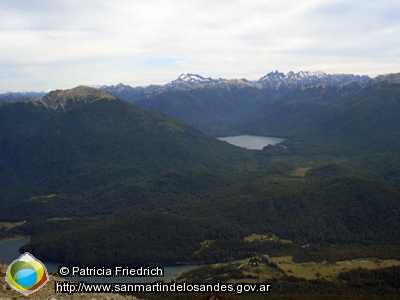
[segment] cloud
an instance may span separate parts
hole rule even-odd
[[[3,0],[0,9],[0,67],[3,73],[0,79],[0,92],[11,90],[39,90],[51,85],[66,88],[82,84],[114,84],[120,82],[132,85],[162,84],[175,79],[180,73],[193,72],[212,77],[258,79],[269,71],[277,69],[284,72],[303,70],[375,75],[399,71],[400,42],[397,37],[400,33],[400,5],[397,1],[385,0],[377,2],[356,0],[352,1],[322,0],[275,1],[247,0],[224,1],[158,0],[139,1],[123,0],[110,1],[70,0],[38,0],[33,2],[28,0]]]

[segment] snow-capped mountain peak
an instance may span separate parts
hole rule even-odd
[[[362,83],[370,80],[369,76],[362,76],[350,74],[329,74],[319,71],[315,72],[305,71],[300,71],[296,73],[292,71],[285,74],[278,71],[274,71],[268,73],[257,81],[249,81],[245,79],[231,79],[229,80],[221,78],[215,79],[209,77],[207,78],[197,74],[191,73],[182,74],[174,80],[164,85],[152,85],[145,87],[138,87],[134,88],[130,86],[121,83],[115,86],[103,86],[102,89],[122,99],[133,102],[144,99],[150,98],[166,92],[186,91],[199,88],[212,89],[216,88],[229,90],[233,88],[254,87],[261,89],[268,89],[277,91],[282,94],[286,93],[291,90],[297,88],[301,88],[323,84],[334,85],[339,85],[347,82],[354,81]]]
[[[260,88],[285,89],[299,88],[302,87],[320,84],[328,84],[335,85],[350,81],[355,81],[364,82],[369,80],[369,76],[361,77],[357,75],[349,74],[328,74],[324,72],[320,71],[313,72],[307,71],[300,71],[296,73],[292,71],[288,72],[286,75],[277,71],[271,72],[264,76],[258,81],[256,85]]]
[[[206,78],[200,75],[191,73],[186,73],[188,74],[182,74],[176,79],[165,85],[164,88],[167,90],[186,90],[196,88],[210,84],[213,84],[218,81],[211,78]]]
[[[261,80],[268,78],[274,78],[281,79],[285,78],[285,74],[277,71],[273,72],[271,72],[267,74],[260,79]]]
[[[295,73],[293,72],[287,73],[292,75],[291,76],[291,77],[300,78],[324,78],[328,75],[326,73],[319,71],[314,72],[306,71],[302,71]]]
[[[297,78],[301,79],[314,77],[312,78],[324,78],[328,76],[325,72],[318,71],[314,72],[304,71],[300,71],[296,73],[292,71],[291,71],[286,74],[282,73],[278,71],[274,71],[276,72],[271,72],[262,77],[260,80],[273,79],[271,78],[282,79]]]
[[[176,81],[193,82],[200,82],[204,83],[206,82],[210,82],[213,80],[210,78],[205,78],[197,74],[187,73],[189,74],[181,74]]]

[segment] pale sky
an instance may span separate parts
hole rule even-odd
[[[79,0],[0,0],[0,93],[22,91],[43,91],[72,88],[81,84],[90,85],[109,85],[121,83],[137,86],[168,83],[183,73],[196,73],[206,77],[231,79],[242,78],[257,80],[268,72],[277,70],[286,73],[290,71],[323,71],[327,73],[349,73],[372,76],[400,72],[400,0],[233,0]]]

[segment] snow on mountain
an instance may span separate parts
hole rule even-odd
[[[285,78],[285,74],[277,71],[273,72],[271,72],[260,78],[260,80],[262,80],[268,78],[277,78],[281,79]]]
[[[361,76],[350,74],[338,74],[330,75],[324,72],[318,71],[316,72],[302,71],[296,73],[292,71],[285,74],[278,71],[268,73],[255,82],[252,82],[245,79],[233,79],[229,80],[220,78],[216,79],[211,78],[192,73],[182,74],[176,79],[164,85],[152,85],[145,87],[132,87],[121,83],[115,86],[102,86],[100,89],[107,91],[117,97],[131,102],[135,102],[139,100],[149,98],[165,92],[184,91],[200,88],[223,88],[230,89],[233,87],[239,88],[246,87],[255,87],[261,89],[269,89],[284,93],[294,88],[299,88],[321,84],[337,85],[352,81],[356,81],[362,83],[370,80],[369,76]]]
[[[167,89],[167,90],[173,88],[171,89],[185,90],[200,87],[200,86],[218,82],[221,80],[219,79],[213,79],[209,77],[207,78],[197,74],[187,73],[189,74],[182,74],[176,79],[165,85]]]
[[[321,84],[336,85],[351,81],[356,81],[362,83],[371,80],[371,78],[367,76],[362,76],[350,74],[328,74],[324,72],[320,71],[314,72],[304,71],[300,71],[296,73],[292,71],[286,74],[275,71],[276,72],[271,72],[261,78],[256,84],[259,88],[269,88],[278,90],[298,88],[303,87]]]
[[[0,94],[0,104],[9,102],[18,101],[19,101],[30,98],[41,98],[47,93],[43,92],[8,92],[4,94]]]
[[[209,82],[213,81],[213,79],[209,77],[210,78],[205,78],[197,74],[193,74],[190,73],[186,74],[182,74],[177,78],[179,79],[172,81],[174,82],[178,81],[193,82]]]

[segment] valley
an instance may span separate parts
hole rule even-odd
[[[398,117],[400,110],[400,76],[395,74],[371,79],[354,76],[340,76],[354,81],[340,81],[338,77],[308,73],[300,75],[276,73],[269,74],[255,83],[244,80],[217,80],[187,74],[164,86],[136,90],[141,99],[119,100],[117,91],[110,95],[105,87],[98,89],[84,87],[50,92],[42,98],[26,99],[0,105],[0,239],[29,235],[30,241],[20,249],[46,261],[93,265],[172,264],[220,264],[221,273],[225,268],[236,269],[233,275],[217,278],[253,282],[270,279],[275,290],[271,299],[279,299],[279,291],[288,291],[299,299],[324,290],[335,296],[339,286],[351,300],[360,286],[368,290],[367,280],[353,284],[354,277],[372,278],[374,269],[377,277],[398,276],[400,253],[400,125]],[[230,138],[244,135],[280,138],[251,150],[221,141],[216,136]],[[196,275],[200,269],[187,274],[192,280],[207,280],[210,276]],[[393,296],[397,287],[384,283],[381,288]]]

